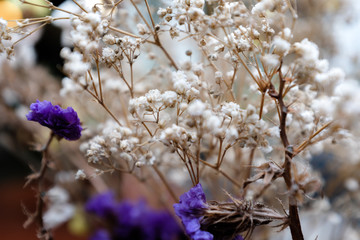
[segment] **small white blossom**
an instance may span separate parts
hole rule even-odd
[[[173,84],[175,89],[178,94],[184,94],[191,88],[191,84],[187,81],[187,77],[183,71],[177,71],[172,74],[172,78]]]
[[[271,10],[273,8],[277,1],[275,0],[263,0],[259,2],[252,8],[251,14],[258,14],[256,15],[262,14],[267,10]]]
[[[279,56],[274,54],[265,54],[265,55],[261,57],[262,61],[263,61],[264,67],[270,67],[268,68],[273,69],[279,66],[280,63]]]
[[[75,208],[73,205],[66,203],[62,203],[64,204],[60,204],[52,206],[44,213],[43,217],[44,227],[49,230],[57,227],[63,223],[71,219],[75,212]]]
[[[192,116],[201,116],[206,108],[206,104],[204,103],[200,100],[194,100],[188,107],[187,109],[188,113]]]
[[[78,180],[83,180],[87,178],[86,174],[85,174],[84,170],[80,169],[76,172],[75,177],[75,179]]]
[[[85,75],[90,69],[90,64],[86,62],[84,62],[83,57],[83,55],[78,52],[73,52],[68,48],[63,48],[60,53],[61,56],[65,59],[64,70],[67,73],[75,79]]]
[[[64,189],[60,187],[56,186],[55,186],[48,191],[46,195],[52,203],[64,203],[68,201],[69,200],[69,196],[68,192]]]
[[[43,216],[44,226],[46,229],[50,229],[54,228],[67,221],[72,217],[75,211],[75,207],[71,204],[68,203],[69,197],[69,195],[67,191],[61,187],[55,186],[47,192],[46,196],[47,196],[50,202],[50,206]]]
[[[319,51],[318,46],[314,43],[305,38],[300,42],[294,43],[294,45],[293,46],[296,53],[302,56],[302,58],[306,61],[312,62],[316,62],[318,60],[319,56]]]
[[[173,106],[177,100],[177,96],[176,92],[172,91],[167,91],[162,94],[162,98],[164,102],[165,106]]]
[[[275,36],[273,42],[272,40],[272,44],[274,48],[275,53],[281,55],[285,55],[289,52],[291,45],[288,41],[278,36]]]
[[[352,192],[354,192],[358,190],[359,188],[359,183],[356,179],[352,178],[348,178],[345,182],[345,184],[344,184],[347,189]]]

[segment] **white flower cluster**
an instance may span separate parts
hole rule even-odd
[[[90,54],[97,50],[99,47],[100,36],[104,35],[108,31],[109,21],[102,17],[100,12],[94,11],[95,12],[82,13],[81,17],[73,17],[71,22],[73,29],[70,33],[71,40],[74,46],[76,46],[79,50],[81,52],[85,54]]]
[[[0,18],[0,53],[7,52],[7,54],[10,50],[7,46],[6,48],[6,43],[5,46],[3,41],[8,41],[12,39],[12,38],[9,33],[7,29],[7,21],[2,18]]]
[[[69,203],[69,194],[65,189],[58,186],[56,186],[47,191],[46,196],[49,200],[50,206],[43,216],[43,220],[45,229],[49,230],[55,228],[61,224],[67,221],[74,215],[75,211],[75,206]]]
[[[249,28],[246,28],[242,26],[240,26],[239,29],[237,29],[231,33],[230,34],[230,35],[225,38],[225,41],[229,44],[235,44],[236,49],[239,51],[249,51],[252,46],[252,39],[250,36],[252,29],[248,27]]]
[[[166,9],[164,9],[160,8],[157,13],[160,17],[164,17],[167,21],[170,21],[173,17],[178,20],[179,24],[181,25],[185,23],[186,19],[190,19],[190,21],[196,20],[196,19],[201,16],[205,14],[204,13],[202,9],[204,5],[204,0],[181,0],[177,1],[173,1],[172,6]]]
[[[154,164],[154,159],[150,152],[144,155],[142,152],[140,145],[139,133],[136,132],[136,129],[133,130],[129,128],[120,126],[116,123],[112,121],[108,121],[104,126],[100,126],[103,132],[90,140],[81,147],[86,151],[86,156],[89,162],[95,166],[99,166],[102,170],[118,169],[125,166],[138,166],[146,164]],[[126,170],[130,172],[131,168]]]
[[[172,79],[173,86],[175,90],[182,98],[187,100],[190,101],[195,98],[199,96],[200,92],[200,88],[202,84],[199,79],[199,78],[196,74],[189,72],[179,71],[173,72]]]
[[[60,55],[65,59],[64,70],[70,77],[76,81],[81,82],[81,81],[85,82],[84,80],[85,76],[90,69],[91,68],[91,64],[84,59],[84,55],[79,52],[75,51],[72,51],[68,48],[63,48],[61,51]]]
[[[184,149],[188,149],[193,142],[194,142],[195,138],[194,134],[192,134],[186,129],[177,125],[173,124],[172,126],[167,128],[162,131],[160,135],[159,140],[166,145],[174,145],[175,147],[180,146]]]
[[[314,82],[318,73],[319,74],[327,72],[329,65],[327,60],[323,59],[319,59],[319,50],[317,45],[307,39],[303,39],[301,42],[297,42],[293,44],[293,48],[298,57],[295,61],[292,66],[295,67],[296,78],[299,85],[300,84],[308,83],[312,84],[313,80]],[[316,82],[324,82],[325,78],[320,76]]]
[[[139,52],[142,42],[142,40],[138,38],[138,39],[131,38],[127,36],[121,37],[117,37],[111,34],[107,34],[103,37],[103,41],[107,46],[103,48],[102,53],[102,59],[105,63],[110,64],[123,59],[125,55],[125,57],[132,61],[137,57],[136,52]]]
[[[173,108],[177,102],[178,96],[176,92],[172,91],[166,91],[162,93],[157,89],[150,90],[143,96],[136,98],[130,99],[129,104],[129,112],[135,116],[142,118],[146,115],[155,115],[161,111],[167,108]],[[155,116],[155,121],[159,122],[156,116]]]
[[[222,140],[229,147],[233,146],[236,144],[243,148],[254,148],[259,147],[266,152],[272,151],[267,141],[266,137],[278,137],[278,131],[273,131],[273,128],[269,128],[268,124],[264,121],[259,119],[258,115],[254,107],[249,105],[247,109],[241,109],[239,105],[233,102],[224,103],[221,107],[211,108],[211,106],[199,100],[195,100],[190,103],[182,116],[182,120],[179,125],[173,124],[172,126],[162,130],[159,136],[160,141],[167,145],[179,146],[183,149],[188,149],[199,139],[206,141],[212,141],[213,138]]]
[[[266,11],[271,10],[275,7],[274,6],[280,2],[279,0],[262,0],[259,2],[252,8],[251,13],[257,15],[264,15]]]

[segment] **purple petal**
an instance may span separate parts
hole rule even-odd
[[[77,114],[73,108],[69,107],[66,109],[62,109],[59,105],[53,106],[51,102],[44,100],[46,101],[40,102],[38,99],[36,102],[30,105],[30,112],[26,116],[29,121],[35,121],[46,127],[50,128],[55,134],[68,140],[76,140],[80,138],[82,129],[80,121]]]

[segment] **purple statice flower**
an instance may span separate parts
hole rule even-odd
[[[188,191],[181,195],[179,203],[174,204],[175,214],[180,217],[185,228],[187,235],[193,240],[230,240],[228,239],[237,240],[243,240],[242,236],[238,235],[234,238],[227,236],[219,236],[210,232],[204,230],[207,230],[207,226],[202,226],[202,222],[205,212],[208,208],[206,201],[205,193],[203,191],[201,184],[199,183]]]
[[[109,233],[106,229],[100,229],[96,231],[90,236],[89,240],[111,240],[111,237]]]
[[[150,240],[167,240],[184,239],[185,237],[181,229],[171,214],[166,211],[155,211],[148,206],[145,201],[140,201],[137,203],[132,203],[128,201],[116,202],[112,192],[107,192],[96,196],[89,200],[85,207],[86,211],[94,214],[100,218],[107,230],[102,228],[93,234],[90,240],[95,240],[94,236],[105,236],[103,238],[99,237],[99,239],[124,240],[139,240],[143,239]],[[102,232],[107,231],[107,235]],[[107,236],[112,236],[108,238],[105,238]]]
[[[116,202],[114,197],[114,193],[110,191],[104,193],[96,195],[96,196],[92,198],[87,202],[85,206],[85,210],[90,213],[92,213],[102,218],[106,217],[112,214],[113,214],[114,210],[116,207]]]
[[[244,240],[244,239],[241,235],[237,235],[233,240]]]
[[[178,204],[174,204],[175,214],[180,217],[185,228],[186,233],[194,240],[211,240],[215,237],[211,233],[201,230],[201,220],[203,217],[203,212],[207,209],[206,198],[202,188],[201,184],[199,183],[187,192],[180,196],[180,200]]]
[[[49,128],[53,131],[53,133],[68,140],[76,140],[80,138],[82,129],[77,113],[75,112],[73,108],[69,107],[66,109],[62,109],[59,105],[54,106],[51,102],[45,100],[41,103],[38,99],[35,103],[30,104],[30,112],[26,116],[29,121],[34,121],[40,123],[40,124]]]

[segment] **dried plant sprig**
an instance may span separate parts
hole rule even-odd
[[[231,198],[231,202],[221,202],[211,201],[206,203],[208,207],[204,212],[204,217],[201,221],[202,228],[218,236],[224,236],[224,239],[233,239],[236,235],[241,234],[246,238],[251,236],[251,234],[255,227],[268,224],[274,221],[282,221],[285,226],[289,216],[279,214],[279,213],[259,202],[254,202]]]

